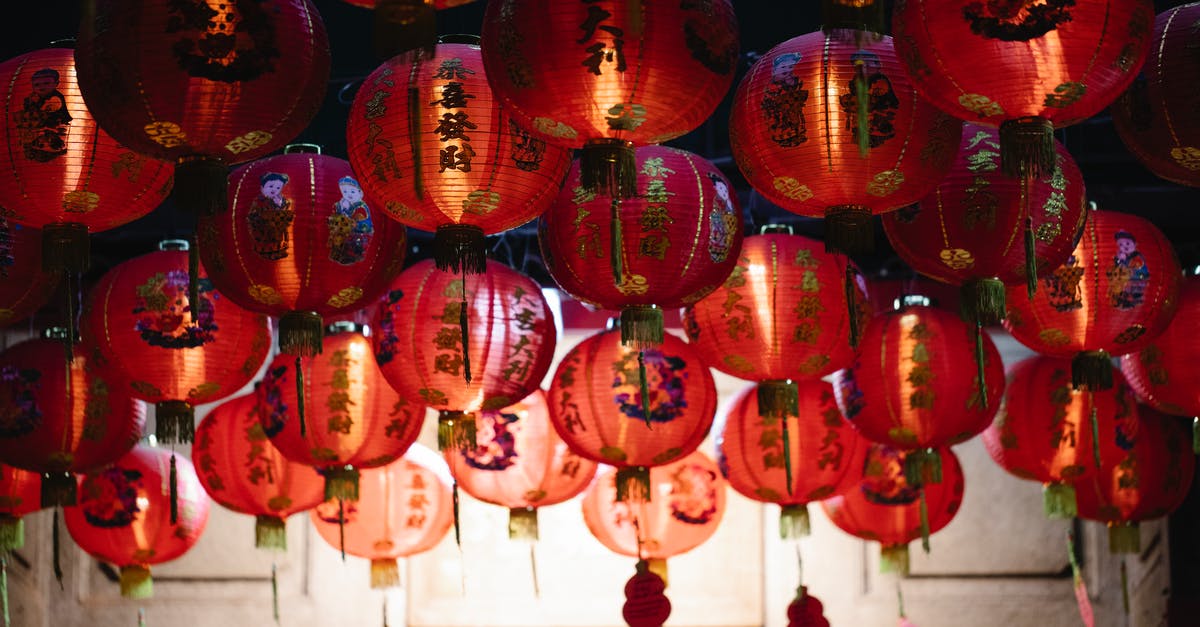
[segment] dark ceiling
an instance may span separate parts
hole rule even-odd
[[[1187,188],[1156,178],[1130,155],[1118,138],[1106,113],[1078,125],[1057,132],[1085,174],[1089,197],[1102,208],[1136,213],[1148,217],[1168,234],[1187,268],[1200,264],[1199,189]],[[323,107],[309,128],[295,141],[322,144],[327,154],[346,157],[344,130],[349,105],[359,84],[379,63],[370,50],[371,12],[337,0],[314,0],[329,30],[333,57],[332,77]],[[773,206],[749,188],[730,159],[727,125],[730,95],[702,127],[670,144],[705,156],[722,168],[738,185],[749,229],[768,222],[792,223],[798,232],[820,237],[821,221],[801,218]],[[819,29],[819,1],[785,2],[778,0],[734,0],[740,27],[743,56],[738,78],[758,56],[785,39]],[[190,221],[178,215],[169,202],[138,222],[93,237],[93,277],[122,260],[154,249],[161,238],[188,234]],[[80,2],[75,0],[44,0],[34,3],[43,20],[6,20],[0,51],[4,59],[47,45],[54,40],[74,37],[79,24]],[[495,257],[522,269],[547,285],[551,280],[542,268],[532,227],[528,226],[490,239]],[[439,33],[479,33],[486,0],[438,13]],[[910,271],[892,254],[879,228],[876,255],[858,261],[869,274],[905,275]],[[430,236],[410,229],[413,259],[426,256]],[[1157,12],[1184,3],[1180,1],[1156,0]]]

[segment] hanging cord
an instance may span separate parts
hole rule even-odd
[[[463,359],[464,377],[465,381],[469,386],[472,381],[469,341],[467,286],[466,276],[467,278],[466,263],[460,264],[462,281],[459,321]]]
[[[650,397],[647,372],[645,362],[644,351],[639,348],[638,355],[638,359],[641,401],[644,419],[646,425],[649,429],[653,429],[651,418],[650,401]]]
[[[176,525],[178,521],[178,483],[176,457],[174,450],[174,444],[172,444],[172,453],[169,464],[169,489],[170,511],[170,525]]]

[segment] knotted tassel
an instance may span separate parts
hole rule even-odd
[[[868,156],[870,147],[869,142],[870,138],[869,131],[869,95],[867,78],[865,72],[865,62],[862,58],[854,61],[855,71],[854,88],[855,94],[857,115],[855,132],[860,156],[864,158]]]
[[[472,381],[472,376],[470,358],[469,338],[468,315],[468,304],[466,296],[466,274],[464,269],[462,281],[463,282],[461,299],[459,311],[459,323],[462,348],[464,376],[465,382],[469,385]]]
[[[920,490],[920,528],[922,544],[922,548],[927,555],[930,551],[930,527],[927,503],[926,491],[923,485]]]
[[[77,504],[77,484],[74,476],[67,472],[43,473],[41,484],[41,507],[46,508],[60,506],[72,506]]]
[[[849,327],[849,341],[851,347],[857,348],[861,337],[861,333],[860,322],[857,299],[857,287],[855,279],[856,272],[848,258],[845,269],[844,284],[844,291],[847,308]]]
[[[359,471],[349,466],[326,468],[323,472],[325,479],[325,500],[336,498],[340,500],[357,501],[359,497],[359,486],[360,475]]]
[[[538,522],[537,509],[533,507],[518,507],[516,508],[510,508],[510,513],[508,526],[509,538],[514,540],[537,541],[538,537]]]
[[[295,375],[297,402],[297,413],[300,436],[302,438],[306,437],[305,384],[302,360],[301,356],[296,356],[295,361]]]
[[[863,41],[877,41],[884,32],[886,27],[884,0],[822,0],[822,29],[825,34],[834,36],[840,41],[856,41],[860,46]]]
[[[64,589],[63,580],[63,571],[61,566],[60,555],[61,542],[59,521],[61,508],[57,507],[53,510],[52,527],[52,565],[54,576],[60,587],[60,591]]]
[[[1002,122],[999,128],[1001,170],[1006,176],[1036,179],[1052,173],[1057,165],[1052,122],[1046,118],[1027,116]]]
[[[979,395],[982,407],[986,409],[988,406],[988,391],[986,379],[984,333],[984,329],[976,322],[975,329],[975,360],[977,368],[977,383],[979,387]]]
[[[470,274],[484,274],[486,270],[486,235],[480,227],[462,224],[440,225],[436,230],[430,250],[436,266],[440,271]]]
[[[648,377],[645,364],[644,352],[639,349],[638,356],[640,395],[644,420],[647,427],[652,429],[651,413],[650,406],[650,395],[648,381]]]
[[[664,339],[664,318],[662,309],[652,305],[633,305],[622,308],[620,315],[620,328],[622,345],[631,346],[640,350],[660,347]]]
[[[623,262],[624,252],[623,227],[620,217],[620,211],[621,201],[614,197],[610,203],[610,264],[614,281],[614,285],[620,288],[624,285]]]
[[[199,289],[200,267],[200,260],[197,242],[195,235],[190,238],[188,249],[188,310],[190,314],[191,322],[192,326],[199,326],[200,308]]]
[[[257,515],[255,525],[255,544],[256,548],[286,551],[287,541],[286,520],[274,515]]]
[[[187,443],[192,442],[194,435],[194,407],[186,401],[170,400],[156,403],[155,408],[156,434],[159,441],[164,444]]]
[[[586,191],[607,195],[615,199],[622,200],[634,197],[636,193],[637,170],[635,145],[629,141],[611,138],[591,139],[585,143],[580,153],[580,184]]]
[[[370,587],[373,589],[383,589],[397,587],[401,584],[398,561],[394,558],[384,558],[382,559],[372,559],[370,565]]]
[[[940,455],[934,449],[916,449],[905,454],[904,465],[905,481],[912,486],[923,486],[927,484],[936,484],[942,482],[942,467]]]
[[[172,453],[169,464],[169,488],[170,510],[170,524],[175,525],[178,521],[178,483],[176,461],[176,455]]]
[[[1006,315],[1006,288],[1002,281],[995,278],[983,278],[965,282],[960,290],[960,316],[964,321],[982,326],[1000,323]]]
[[[274,620],[277,625],[280,623],[279,600],[277,573],[277,566],[275,562],[273,562],[271,568],[271,581],[272,603],[272,612]]]

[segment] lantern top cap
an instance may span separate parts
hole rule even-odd
[[[918,306],[928,307],[933,305],[933,300],[927,296],[912,294],[905,294],[895,299],[893,303],[893,308],[898,311],[909,307]]]
[[[795,234],[792,225],[780,224],[776,224],[775,223],[762,225],[759,229],[759,234],[785,234],[790,235]]]
[[[455,43],[460,44],[474,45],[476,46],[480,45],[481,38],[479,35],[469,34],[445,34],[438,37],[438,43],[447,44]]]
[[[313,143],[292,143],[284,147],[284,154],[301,153],[307,153],[322,154],[323,149],[321,145]]]
[[[160,251],[187,251],[190,249],[190,245],[188,241],[183,239],[165,239],[160,241],[158,247]]]
[[[360,334],[366,337],[370,337],[370,329],[368,325],[363,324],[350,321],[335,321],[325,327],[325,333],[329,335],[351,332]]]

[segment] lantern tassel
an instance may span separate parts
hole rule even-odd
[[[2,608],[4,627],[10,627],[10,616],[8,591],[7,552],[0,552],[0,604]]]
[[[174,451],[170,457],[169,468],[169,487],[170,515],[169,519],[171,525],[176,525],[178,521],[178,482],[176,461],[176,457]]]
[[[881,547],[881,552],[880,573],[894,573],[906,576],[909,572],[909,550],[906,544],[886,546]]]
[[[533,507],[510,508],[510,513],[508,526],[509,538],[514,540],[533,541],[538,541],[538,522],[537,509]]]
[[[344,500],[338,497],[338,520],[339,542],[339,548],[341,559],[344,563],[346,559],[345,542],[345,513]]]
[[[72,506],[77,504],[77,484],[74,476],[66,472],[57,473],[46,473],[42,475],[41,488],[41,507],[46,508],[60,506]]]
[[[424,200],[423,166],[421,156],[422,141],[421,124],[422,117],[420,92],[417,86],[420,65],[422,60],[422,53],[415,53],[413,59],[410,70],[409,85],[407,92],[407,110],[409,122],[409,139],[411,156],[413,163],[412,181],[415,194],[419,200]]]
[[[1072,361],[1072,382],[1074,390],[1084,390],[1099,391],[1113,388],[1113,381],[1111,357],[1106,351],[1100,350],[1098,351],[1082,351],[1076,354]]]
[[[623,226],[620,217],[620,211],[621,201],[614,197],[610,203],[610,263],[615,287],[619,289],[624,286],[624,276],[623,272],[624,254]]]
[[[477,426],[474,414],[466,412],[447,410],[442,410],[438,416],[438,443],[439,451],[445,451],[453,449],[461,450],[465,449],[472,450],[477,447]]]
[[[925,488],[921,486],[920,493],[920,529],[923,551],[927,554],[931,551],[930,542],[930,527],[927,503],[926,492]]]
[[[870,209],[860,205],[836,205],[827,208],[825,214],[825,246],[827,252],[851,255],[871,254],[874,250],[874,228]]]
[[[876,41],[885,31],[886,24],[883,0],[822,0],[822,30],[827,35],[832,35],[841,40],[852,40],[860,44],[865,40]],[[853,33],[853,37],[848,36]]]
[[[394,557],[389,559],[372,559],[370,563],[370,585],[371,589],[382,589],[399,587],[401,582],[399,567],[397,560]]]
[[[1126,561],[1122,558],[1120,565],[1120,575],[1122,594],[1122,606],[1124,614],[1128,617],[1130,610],[1129,585]]]
[[[277,566],[274,560],[271,567],[271,581],[272,603],[272,613],[274,621],[277,625],[280,624],[279,597],[278,589]]]
[[[180,158],[175,168],[171,198],[176,206],[192,216],[215,215],[224,212],[227,208],[228,167],[218,159],[200,155]]]
[[[1035,179],[1052,173],[1056,166],[1056,155],[1053,124],[1049,119],[1033,116],[1026,116],[1002,122],[999,128],[1001,171],[1008,176]]]
[[[199,251],[195,234],[190,239],[188,250],[188,308],[192,326],[199,326],[200,306],[199,292],[200,262]]]
[[[861,337],[861,329],[857,298],[857,288],[855,278],[856,271],[848,258],[847,260],[844,277],[844,290],[849,326],[849,340],[851,348],[857,348]]]
[[[780,512],[779,530],[781,539],[797,539],[809,536],[811,532],[810,518],[807,505],[802,503],[783,505]]]
[[[977,368],[977,376],[976,380],[981,406],[986,409],[988,406],[988,391],[986,379],[985,348],[984,339],[986,331],[976,322],[975,329],[975,361]]]
[[[529,545],[529,550],[532,586],[535,597],[540,599],[540,589],[536,556],[536,543],[532,541]]]
[[[1072,572],[1073,586],[1080,615],[1085,627],[1094,627],[1094,614],[1078,560],[1078,554],[1073,533],[1069,529],[1067,535],[1068,557]]]
[[[439,225],[434,236],[431,253],[437,268],[445,272],[472,274],[484,274],[486,270],[486,235],[480,227],[466,224]]]
[[[906,453],[904,469],[906,482],[914,487],[940,483],[942,479],[942,467],[940,455],[934,449],[917,449]]]
[[[286,520],[277,516],[269,515],[257,515],[255,519],[255,548],[285,551],[287,548],[287,537]]]
[[[1002,281],[995,278],[974,279],[964,284],[960,290],[960,317],[969,323],[985,326],[999,323],[1006,315],[1006,288]]]
[[[372,45],[377,58],[386,60],[408,51],[419,50],[425,56],[432,57],[437,43],[437,28],[435,10],[432,3],[427,0],[378,0],[373,17],[372,30]]]
[[[66,314],[67,322],[66,333],[63,339],[65,356],[68,366],[74,361],[74,343],[77,332],[77,324],[75,310],[75,286],[81,278],[67,271],[64,275],[64,285],[66,301]],[[72,385],[70,375],[66,380],[67,387]]]
[[[63,572],[60,559],[61,540],[60,535],[60,506],[53,509],[52,526],[52,567],[55,578],[60,587],[60,591],[64,589],[63,580]]]
[[[296,356],[294,364],[297,401],[296,406],[300,438],[306,438],[305,384],[302,359],[300,356]]]
[[[870,98],[867,79],[865,72],[865,61],[861,59],[854,60],[855,72],[854,86],[856,105],[856,122],[855,133],[860,156],[866,158],[869,154],[870,147],[869,122],[869,116]]]
[[[83,274],[88,271],[90,264],[90,240],[88,227],[80,223],[54,223],[42,225],[42,270],[48,274],[63,273]]]
[[[620,313],[620,328],[622,345],[631,346],[639,350],[652,349],[661,346],[664,340],[664,319],[663,310],[655,306],[634,305],[623,308]]]
[[[452,481],[452,510],[454,522],[454,535],[456,545],[460,551],[462,546],[461,541],[460,514],[460,495],[457,481]]]
[[[1034,233],[1032,217],[1027,217],[1024,234],[1026,287],[1028,298],[1032,300],[1036,294],[1038,281],[1035,233]]]
[[[145,612],[144,608],[139,608],[137,612],[138,627],[147,627],[145,616]]]
[[[159,402],[155,404],[156,434],[159,441],[165,444],[186,443],[192,442],[194,435],[194,409],[190,403],[183,401],[172,400]]]
[[[646,502],[652,498],[650,486],[650,469],[645,466],[624,466],[617,469],[615,480],[617,501],[626,503],[637,502]]]
[[[1111,553],[1139,553],[1141,549],[1140,536],[1140,529],[1137,522],[1117,522],[1108,524],[1109,546]]]
[[[459,310],[459,324],[462,347],[464,380],[469,385],[472,381],[472,376],[470,358],[469,338],[468,315],[468,305],[466,295],[466,276],[464,270],[462,281],[462,295]]]
[[[789,497],[793,495],[793,464],[791,450],[789,423],[789,415],[785,413],[780,414],[781,428],[781,432],[783,443],[783,451],[785,471],[785,476],[787,487],[787,493]]]
[[[1098,419],[1098,410],[1095,404],[1094,393],[1088,391],[1090,409],[1089,414],[1089,419],[1091,430],[1093,444],[1092,449],[1095,467],[1098,469],[1102,467],[1099,426]]]
[[[1194,454],[1200,455],[1200,417],[1193,417],[1193,429],[1192,431],[1193,437],[1192,445]]]
[[[343,466],[324,469],[325,481],[325,499],[330,500],[335,498],[341,500],[355,501],[359,500],[359,486],[360,474],[358,470],[348,466]]]
[[[313,357],[321,354],[324,334],[324,323],[322,318],[318,313],[309,311],[289,311],[279,318],[279,348],[282,353],[297,356]]]
[[[21,517],[8,514],[0,514],[0,556],[8,552],[20,549],[24,546],[24,522]]]
[[[650,399],[650,395],[647,371],[646,371],[644,351],[639,350],[638,356],[640,395],[644,421],[648,429],[653,429],[651,418]]]
[[[759,384],[756,393],[759,415],[765,424],[773,425],[776,420],[780,420],[783,445],[783,453],[788,496],[793,495],[793,464],[789,428],[789,416],[798,416],[798,386],[790,380],[768,380]]]
[[[120,592],[122,597],[132,599],[144,599],[153,597],[153,582],[149,568],[141,565],[128,565],[120,567]]]
[[[1057,519],[1073,519],[1077,514],[1076,490],[1071,484],[1063,483],[1049,483],[1044,486],[1043,497],[1044,513],[1048,518]]]
[[[581,185],[585,191],[604,194],[620,201],[636,196],[637,177],[636,152],[632,142],[613,138],[591,139],[585,143],[580,153],[580,167]]]

